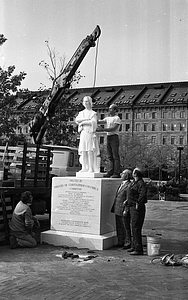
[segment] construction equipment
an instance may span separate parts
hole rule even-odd
[[[51,92],[51,95],[45,100],[43,104],[40,108],[38,113],[35,116],[33,120],[30,124],[30,132],[35,144],[41,144],[42,139],[46,131],[48,125],[52,117],[55,113],[55,110],[59,102],[62,98],[66,98],[66,94],[68,93],[71,83],[73,77],[79,66],[86,55],[90,48],[95,46],[95,42],[99,37],[101,33],[101,28],[97,25],[95,29],[92,34],[86,37],[81,43],[64,69],[61,75],[57,79]]]

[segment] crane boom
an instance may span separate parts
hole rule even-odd
[[[67,64],[60,75],[56,79],[52,89],[51,94],[44,102],[40,108],[38,113],[35,116],[33,120],[30,124],[30,133],[34,140],[35,144],[41,144],[42,140],[47,128],[47,126],[50,120],[55,113],[55,110],[60,100],[65,97],[70,87],[71,81],[74,75],[87,53],[91,47],[95,47],[95,42],[99,37],[101,33],[101,28],[97,25],[92,34],[88,36],[84,39],[82,41],[68,63]]]

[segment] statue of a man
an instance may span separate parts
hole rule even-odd
[[[97,114],[96,112],[92,110],[92,98],[86,95],[83,99],[83,105],[85,109],[79,112],[78,116],[76,117],[75,121],[78,125],[78,130],[80,133],[80,139],[78,151],[80,156],[80,162],[82,166],[81,172],[98,172],[97,165],[97,157],[99,154],[99,147],[97,138],[96,134],[97,124]]]

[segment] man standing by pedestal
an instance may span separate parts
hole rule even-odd
[[[121,123],[120,117],[116,115],[117,110],[117,106],[115,104],[111,104],[109,108],[109,116],[103,119],[98,121],[98,124],[103,125],[101,124],[106,124],[106,128],[99,128],[98,127],[97,132],[103,132],[103,131],[107,132],[107,155],[109,162],[109,168],[105,177],[118,178],[120,178],[120,167],[119,146],[119,127]]]
[[[127,193],[128,195],[128,205],[130,210],[131,226],[133,239],[132,248],[127,250],[129,251],[131,255],[143,255],[142,234],[142,229],[144,222],[146,210],[145,204],[147,203],[147,190],[146,185],[142,177],[142,174],[141,169],[137,168],[136,167],[133,171],[133,177],[134,181],[133,183],[129,188]]]

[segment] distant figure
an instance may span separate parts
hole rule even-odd
[[[166,195],[166,186],[164,182],[161,182],[160,186],[159,184],[159,200],[161,201],[165,201]]]
[[[34,226],[35,225],[38,229],[40,226],[40,224],[36,217],[32,216],[32,212],[30,208],[33,199],[32,195],[30,191],[26,191],[21,194],[21,198],[19,203],[16,206],[13,212],[12,218],[9,225],[10,231],[10,236],[9,240],[10,248],[13,249],[19,247],[30,247],[28,248],[36,247],[37,243],[35,238],[35,234],[32,230]]]
[[[109,116],[103,119],[98,121],[98,124],[106,124],[106,128],[99,128],[98,127],[97,132],[103,132],[103,131],[107,132],[107,155],[109,162],[109,168],[105,177],[118,178],[120,178],[120,167],[119,146],[119,127],[121,123],[120,117],[116,115],[117,110],[117,106],[115,104],[111,104],[109,108]]]
[[[80,139],[78,151],[80,156],[80,163],[82,164],[82,168],[79,172],[98,172],[97,163],[97,156],[100,155],[98,142],[96,134],[97,122],[97,114],[96,112],[92,110],[92,98],[86,95],[83,99],[83,105],[85,109],[79,112],[78,116],[76,117],[75,121],[78,125],[78,130],[80,133]]]

